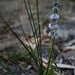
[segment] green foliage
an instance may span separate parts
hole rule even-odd
[[[17,61],[26,61],[27,64],[29,64],[31,60],[31,58],[27,55],[29,54],[25,52],[25,54],[22,53],[25,51],[21,52],[23,51],[17,52],[19,51],[15,52],[11,52],[6,55],[3,55],[0,59],[0,61],[7,62],[7,64],[14,64],[16,63],[17,65]],[[12,63],[12,62],[13,62],[14,63]]]

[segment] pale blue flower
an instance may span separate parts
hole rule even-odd
[[[53,29],[57,29],[58,25],[56,24],[57,25],[52,25],[50,22],[48,26],[51,30]]]
[[[59,15],[57,14],[52,14],[50,17],[51,20],[58,20],[59,19]]]
[[[49,37],[50,37],[54,38],[55,36],[55,32],[50,31],[52,32],[49,33]]]

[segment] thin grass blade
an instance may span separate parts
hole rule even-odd
[[[9,28],[15,36],[24,47],[32,58],[33,58],[37,66],[38,66],[37,60],[36,60],[34,56],[28,49],[24,44],[23,42],[17,35],[10,26],[0,14],[0,17],[3,21]]]
[[[21,29],[26,40],[29,44],[30,50],[31,48],[31,52],[34,56],[34,53],[29,41],[29,40],[26,33],[25,33],[21,23],[19,22]]]
[[[39,47],[37,52],[39,52],[36,54],[40,54],[37,56],[40,56],[39,64],[40,66],[40,75],[43,75],[43,66],[42,59],[42,55],[41,42],[41,34],[40,25],[39,14],[38,1],[39,0],[36,0],[36,2],[37,14],[38,23],[39,33],[39,43],[38,41]]]
[[[27,12],[30,23],[33,34],[35,42],[36,44],[36,41],[35,32],[34,32],[31,20],[28,10],[26,2],[26,0],[24,0],[25,7]]]
[[[31,9],[31,8],[29,0],[27,0],[29,7],[30,13],[32,20],[34,26],[35,32],[35,34],[38,42],[38,40],[37,31],[34,20],[33,15]]]

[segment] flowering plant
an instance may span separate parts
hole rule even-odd
[[[49,35],[50,39],[50,44],[51,42],[50,46],[49,53],[50,54],[48,62],[48,66],[46,71],[46,75],[54,75],[54,71],[55,71],[52,66],[54,65],[52,65],[53,61],[53,51],[52,50],[54,49],[55,41],[55,33],[57,29],[58,25],[57,25],[59,17],[58,12],[59,14],[59,10],[58,5],[59,5],[58,1],[55,1],[53,4],[54,8],[52,9],[52,13],[53,13],[50,17],[51,21],[52,22],[48,24],[50,25],[48,25],[50,29]],[[49,72],[49,68],[50,66],[51,70]],[[55,63],[54,62],[54,64],[55,64]]]
[[[54,75],[54,71],[55,71],[52,66],[53,60],[53,51],[52,51],[54,47],[55,35],[55,33],[57,29],[58,25],[57,25],[59,17],[58,12],[59,14],[59,10],[58,5],[59,5],[58,1],[55,1],[53,4],[54,8],[52,9],[52,13],[53,13],[50,17],[51,21],[52,22],[48,24],[50,25],[48,25],[51,31],[49,34],[51,45],[50,43],[49,56],[50,54],[47,68],[44,72],[43,67],[42,56],[41,41],[41,30],[40,25],[41,27],[40,23],[39,14],[38,4],[38,0],[36,0],[36,6],[37,12],[38,26],[39,34],[37,34],[37,30],[35,24],[33,16],[31,9],[30,3],[29,0],[27,0],[27,2],[26,4],[26,0],[24,0],[24,2],[27,13],[30,23],[31,28],[33,33],[33,36],[35,41],[36,47],[36,52],[37,50],[36,54],[37,53],[35,57],[34,51],[30,44],[29,40],[26,34],[23,29],[22,25],[20,24],[22,31],[26,40],[29,44],[29,48],[27,48],[27,47],[24,43],[13,30],[10,26],[4,19],[0,14],[0,17],[4,22],[10,29],[16,37],[24,47],[27,51],[29,54],[33,59],[36,65],[36,69],[37,67],[36,71],[37,71],[39,75],[51,75],[49,74]],[[23,74],[28,75],[20,68],[22,67],[18,67],[25,73]],[[27,5],[28,3],[28,7]],[[32,21],[31,19],[32,17]],[[30,47],[30,51],[29,49]],[[50,69],[51,67],[51,71]]]

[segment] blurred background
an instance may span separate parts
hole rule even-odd
[[[58,28],[58,30],[56,36],[56,40],[55,53],[56,51],[55,57],[56,55],[58,59],[57,62],[61,62],[60,61],[62,58],[62,62],[60,63],[73,64],[75,65],[75,0],[57,0],[59,1],[60,17]],[[30,41],[31,41],[33,49],[35,47],[34,40],[32,36],[32,32],[30,26],[29,20],[27,15],[26,10],[23,3],[23,0],[0,0],[0,13],[10,25],[13,29],[24,42],[27,46],[27,44],[25,40],[19,24],[19,20],[23,26],[24,29],[28,36]],[[9,28],[5,25],[1,19],[0,20],[0,62],[5,62],[3,63],[12,64],[6,59],[10,59],[9,60],[14,62],[15,61],[19,61],[17,62],[26,68],[29,66],[30,62],[30,61],[27,60],[31,58],[29,57],[30,56],[26,57],[27,56],[27,52],[25,51],[24,50],[22,46],[12,33]],[[49,47],[49,38],[45,36],[47,35],[45,34],[47,34],[49,30],[48,25],[50,22],[50,18],[49,18],[52,13],[51,10],[52,12],[52,4],[54,0],[39,0],[39,8],[40,18],[40,22],[43,22],[43,25],[41,26],[42,38],[42,43],[43,57],[48,58],[48,54],[47,52],[49,51],[47,51]],[[30,0],[32,10],[36,25],[37,28],[37,22],[36,5],[35,0]],[[73,70],[69,71],[69,70],[65,72],[64,70],[62,71],[66,74],[63,75],[74,75]],[[3,75],[1,74],[5,71],[3,71],[2,70],[0,75]],[[61,54],[61,53],[65,55],[63,57]],[[71,61],[71,63],[68,62]],[[50,11],[50,15],[49,13]],[[21,61],[23,62],[20,62]]]

